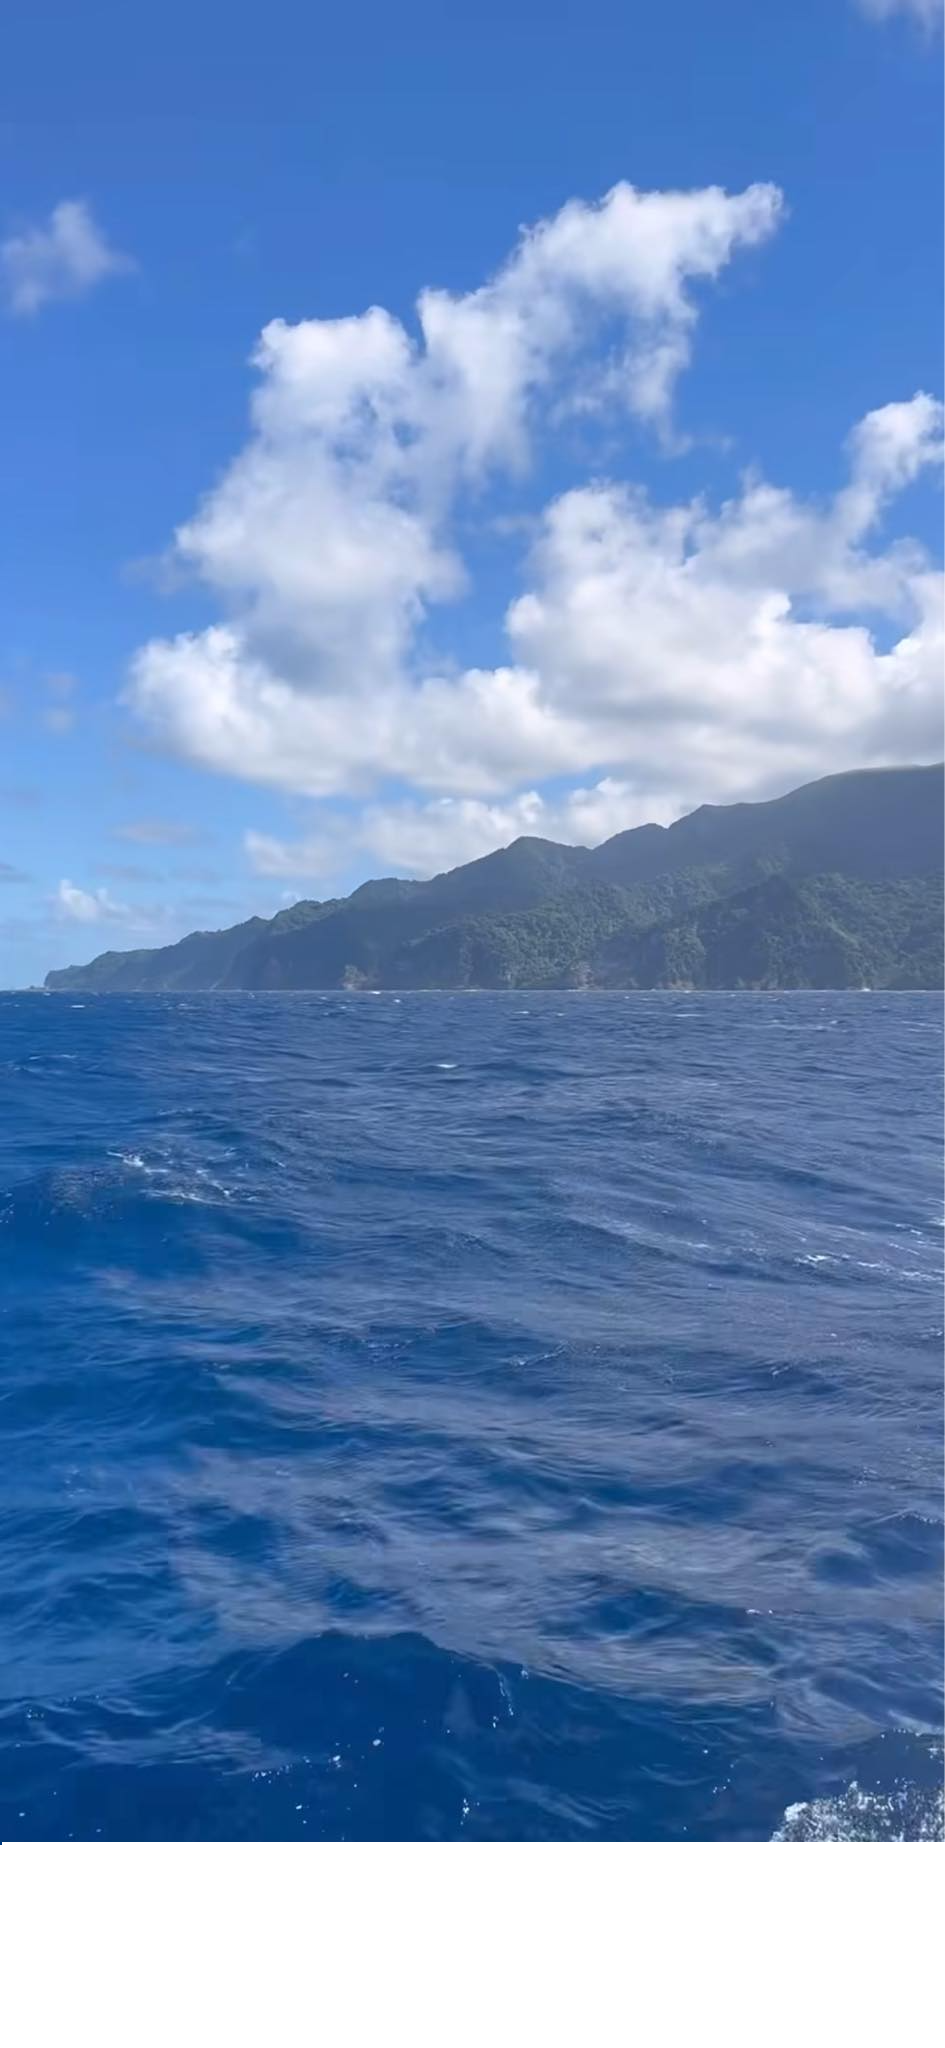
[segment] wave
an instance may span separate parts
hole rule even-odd
[[[940,1822],[941,1775],[900,1732],[939,1728],[942,1678],[941,1253],[940,1016],[929,998],[698,998],[559,998],[528,995],[528,1016],[502,996],[90,998],[79,1028],[62,1002],[0,998],[0,1453],[5,1471],[0,1583],[0,1835],[215,1837],[694,1840],[925,1839]],[[840,1017],[843,1060],[810,1064],[810,1027]]]

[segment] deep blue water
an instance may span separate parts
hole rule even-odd
[[[942,1675],[941,1004],[927,995],[475,995],[0,998],[0,1838],[754,1838],[807,1833],[919,1833],[935,1827]]]

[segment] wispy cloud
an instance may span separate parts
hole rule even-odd
[[[13,234],[0,243],[0,271],[10,312],[20,316],[33,315],[49,302],[81,297],[110,276],[128,274],[135,267],[131,259],[111,245],[84,200],[64,200],[53,208],[46,222]]]
[[[133,862],[123,863],[114,863],[103,861],[94,862],[95,871],[111,880],[135,884],[145,883],[154,884],[162,882],[164,878],[160,870],[154,870]]]
[[[945,8],[945,0],[856,0],[861,12],[876,20],[885,20],[897,14],[911,15],[923,28],[930,29],[942,25]]]
[[[181,882],[197,885],[212,886],[217,884],[223,879],[218,869],[202,864],[179,865],[174,871],[175,879]]]
[[[45,729],[54,736],[63,737],[73,730],[76,722],[76,712],[71,706],[61,704],[48,707],[42,712],[42,723]]]
[[[44,792],[39,788],[27,785],[6,785],[0,788],[0,803],[17,809],[30,810],[41,808],[46,800]]]
[[[182,822],[157,818],[132,821],[115,828],[112,837],[136,844],[158,846],[174,846],[189,845],[199,841],[202,835],[194,827]]]
[[[57,737],[63,737],[72,731],[76,723],[77,714],[73,699],[78,686],[77,679],[70,671],[55,671],[46,676],[45,685],[48,695],[54,700],[41,712],[41,721],[47,731]]]

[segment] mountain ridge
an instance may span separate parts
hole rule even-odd
[[[364,882],[347,897],[296,903],[269,920],[253,918],[219,932],[192,933],[168,947],[102,954],[88,964],[49,971],[46,988],[122,991],[392,987],[941,986],[943,768],[935,766],[859,770],[827,777],[765,802],[700,807],[667,827],[643,824],[587,849],[529,835],[423,882],[387,876]]]

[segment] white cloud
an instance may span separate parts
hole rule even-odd
[[[940,584],[915,545],[870,554],[863,544],[889,493],[941,456],[942,409],[920,393],[912,402],[871,413],[851,437],[852,480],[827,507],[812,506],[754,479],[716,514],[699,502],[658,511],[643,495],[615,486],[591,486],[568,493],[550,507],[534,557],[535,585],[511,606],[507,623],[514,653],[526,669],[541,676],[544,704],[572,716],[575,705],[609,766],[633,766],[635,778],[657,789],[670,773],[678,787],[709,796],[742,793],[770,776],[821,772],[827,766],[940,746]],[[886,652],[863,620],[876,612],[908,629]]]
[[[651,798],[618,778],[606,777],[594,784],[550,797],[535,790],[524,791],[505,802],[488,803],[475,799],[440,798],[426,803],[370,807],[363,816],[362,843],[371,855],[396,870],[422,876],[480,856],[523,835],[552,839],[567,844],[592,846],[629,827],[647,822],[669,822],[682,807],[676,799],[664,795]]]
[[[283,841],[273,836],[250,829],[244,833],[244,846],[251,869],[257,875],[275,879],[322,879],[336,871],[341,855],[341,839],[329,832],[314,833],[294,841]],[[289,891],[286,900],[293,900]]]
[[[427,801],[368,806],[356,821],[341,820],[292,842],[249,830],[243,838],[251,869],[258,875],[328,883],[351,864],[353,852],[375,863],[374,869],[424,877],[481,856],[526,834],[578,845],[596,845],[617,832],[645,822],[670,822],[682,806],[672,798],[649,798],[614,778],[604,778],[599,783],[551,798],[536,790],[523,791],[502,803],[470,798],[442,797]]]
[[[83,889],[64,878],[59,884],[53,900],[58,913],[62,918],[79,923],[87,924],[126,919],[130,914],[127,907],[113,900],[105,888],[89,891]]]
[[[877,20],[885,20],[898,13],[912,15],[924,28],[931,28],[942,23],[943,15],[943,0],[857,0],[862,12]]]
[[[47,223],[10,236],[0,244],[0,275],[3,279],[10,308],[17,315],[33,314],[50,301],[82,296],[107,277],[128,272],[134,267],[129,259],[111,246],[83,200],[66,200],[53,207]]]
[[[138,900],[131,904],[115,900],[104,886],[89,891],[64,878],[49,901],[58,922],[91,925],[109,924],[122,927],[125,934],[153,946],[169,943],[200,925],[204,926],[232,922],[242,913],[239,899],[226,896],[204,894],[171,900]],[[112,868],[110,872],[131,882],[159,879],[140,870]],[[99,872],[110,871],[100,865]]]
[[[424,873],[529,829],[584,841],[705,799],[752,795],[854,762],[927,756],[940,747],[938,580],[921,546],[879,537],[890,500],[941,457],[942,407],[926,394],[878,408],[852,429],[845,482],[829,501],[812,501],[751,474],[725,503],[660,504],[626,484],[594,479],[562,494],[537,517],[524,496],[531,542],[519,594],[507,608],[499,665],[467,669],[425,654],[429,611],[466,588],[456,541],[467,518],[491,516],[484,486],[499,469],[520,485],[532,448],[576,401],[617,406],[664,427],[672,384],[691,347],[694,281],[715,276],[740,246],[763,240],[777,225],[780,195],[766,185],[740,193],[641,194],[620,185],[596,207],[574,202],[524,237],[495,279],[463,298],[426,290],[418,300],[419,341],[381,308],[348,320],[270,324],[260,342],[252,434],[244,450],[176,537],[176,552],[222,599],[219,623],[139,650],[127,698],[163,744],[205,767],[299,795],[355,799],[344,840],[380,863]],[[250,834],[246,849],[257,871],[276,877],[333,875],[343,860],[333,827],[320,821],[294,845]],[[380,789],[401,783],[404,801],[381,802]],[[583,786],[552,801],[542,784]]]
[[[224,597],[229,617],[214,629],[144,648],[133,671],[132,697],[158,727],[205,759],[212,730],[226,761],[247,760],[290,710],[308,725],[307,760],[327,754],[326,772],[307,775],[306,787],[333,787],[345,764],[331,762],[350,699],[397,689],[410,672],[413,639],[429,607],[459,593],[465,578],[448,530],[455,494],[499,469],[522,470],[542,408],[574,388],[586,394],[601,375],[600,333],[616,334],[619,362],[605,365],[609,402],[665,425],[675,376],[686,361],[696,315],[691,286],[716,275],[739,248],[762,242],[778,225],[780,194],[765,184],[731,196],[716,187],[689,193],[641,193],[620,184],[596,206],[573,202],[526,234],[494,280],[463,297],[426,289],[418,299],[419,342],[383,308],[340,320],[273,321],[264,331],[254,359],[262,377],[253,403],[253,433],[244,451],[175,538],[175,556]],[[261,773],[282,780],[280,752],[264,741]]]
[[[492,834],[526,828],[508,802],[548,777],[578,776],[619,793],[620,823],[703,798],[736,796],[841,765],[933,753],[940,747],[940,584],[920,547],[904,542],[878,549],[868,544],[890,495],[939,457],[942,414],[935,402],[922,394],[868,415],[851,436],[849,480],[830,502],[811,504],[754,476],[717,511],[698,500],[662,509],[626,486],[593,484],[568,492],[548,506],[533,549],[529,585],[510,607],[505,623],[513,659],[501,669],[386,683],[368,697],[312,694],[247,656],[238,632],[230,626],[149,650],[138,667],[139,697],[176,745],[209,765],[307,794],[370,793],[372,785],[393,777],[452,806],[401,807],[389,831],[370,804],[362,817],[370,850],[416,868],[430,835],[458,858]],[[302,864],[254,848],[272,872],[324,872],[335,864],[317,834]],[[554,830],[568,829],[569,818],[554,814]]]

